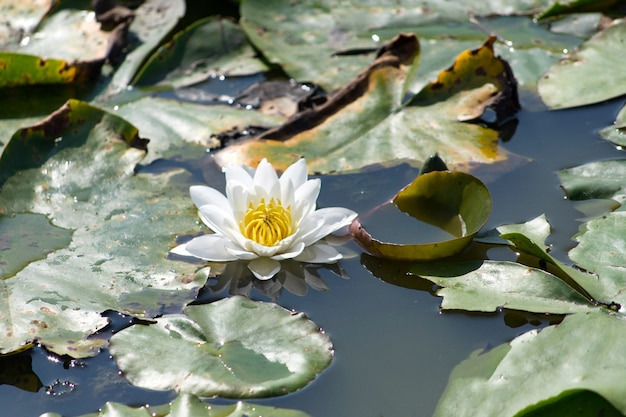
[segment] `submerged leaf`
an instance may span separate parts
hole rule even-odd
[[[480,180],[468,174],[448,171],[433,171],[419,176],[393,198],[392,202],[403,212],[418,220],[440,228],[454,237],[449,239],[430,243],[402,244],[391,242],[382,242],[369,235],[357,218],[350,227],[351,234],[366,250],[375,255],[393,259],[414,260],[431,260],[452,256],[462,251],[471,241],[474,236],[487,221],[491,211],[491,198],[488,190]]]
[[[587,313],[579,313],[566,317],[561,324],[548,327],[540,331],[533,330],[518,337],[508,344],[501,345],[487,352],[475,352],[453,370],[447,387],[437,407],[434,417],[455,416],[511,417],[525,415],[520,413],[543,401],[547,405],[571,394],[572,390],[589,390],[601,395],[622,413],[626,413],[626,396],[622,382],[626,366],[626,358],[621,348],[626,342],[626,321],[601,311]]]
[[[110,350],[122,372],[134,385],[157,390],[171,389],[205,397],[216,396],[231,398],[246,398],[282,395],[296,390],[306,385],[328,366],[333,356],[332,345],[327,336],[301,313],[296,314],[272,303],[256,302],[241,296],[235,296],[205,305],[188,306],[185,310],[186,315],[171,315],[157,319],[155,324],[147,326],[133,326],[119,332],[111,338]]]

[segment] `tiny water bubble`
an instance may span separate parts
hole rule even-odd
[[[46,387],[46,394],[52,396],[59,396],[66,395],[72,392],[77,388],[76,384],[70,381],[62,381],[58,379],[51,384]]]

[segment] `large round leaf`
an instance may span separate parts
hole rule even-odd
[[[329,365],[333,355],[332,345],[327,336],[301,313],[296,314],[273,303],[255,302],[241,296],[235,296],[206,305],[189,306],[185,309],[186,315],[172,315],[157,319],[156,323],[148,326],[133,326],[122,331],[112,337],[110,349],[119,367],[132,384],[147,388],[161,390],[171,389],[182,392],[189,392],[199,396],[218,396],[230,398],[266,397],[285,394],[301,388],[312,380]]]
[[[383,242],[374,238],[363,228],[358,219],[351,225],[350,230],[357,241],[372,254],[388,258],[410,260],[428,260],[444,258],[461,252],[471,241],[474,236],[487,221],[491,211],[491,198],[488,190],[482,182],[475,177],[466,173],[445,171],[436,171],[420,175],[409,185],[399,192],[392,201],[400,210],[421,221],[437,227],[453,235],[451,239],[431,243],[402,244],[391,242]]]
[[[229,20],[211,17],[196,22],[181,32],[175,35],[172,40],[160,47],[156,52],[140,70],[133,82],[137,85],[146,85],[155,84],[161,87],[170,87],[177,88],[201,82],[214,75],[231,76],[240,76],[264,71],[268,68],[256,57],[256,53],[246,39],[244,34],[236,24]]]
[[[105,341],[87,336],[106,325],[107,320],[100,316],[101,311],[114,310],[140,316],[151,316],[180,311],[185,303],[194,298],[207,278],[194,275],[195,265],[166,260],[169,248],[174,245],[176,234],[194,230],[194,214],[179,215],[189,210],[188,184],[189,176],[179,171],[164,172],[157,175],[135,174],[134,169],[146,152],[130,145],[145,146],[145,142],[138,138],[136,127],[114,115],[76,100],[70,100],[66,105],[38,124],[21,129],[12,137],[0,159],[0,178],[4,183],[0,192],[0,213],[26,219],[22,213],[37,213],[41,216],[28,216],[30,227],[37,227],[43,214],[56,226],[73,231],[70,244],[54,245],[46,249],[62,248],[11,271],[9,278],[0,281],[0,351],[5,354],[37,340],[54,352],[80,357],[96,354]],[[16,221],[2,221],[2,232],[17,239],[26,230]],[[20,260],[20,245],[13,243],[2,251],[4,257]]]
[[[626,359],[622,347],[626,341],[626,320],[600,312],[578,313],[568,317],[559,325],[551,326],[540,331],[533,330],[518,337],[509,344],[502,345],[487,352],[476,352],[468,359],[455,368],[435,413],[435,417],[453,416],[512,417],[542,401],[546,401],[546,405],[571,394],[572,390],[590,390],[604,397],[622,413],[626,413],[626,397],[622,378],[626,370]]]
[[[599,33],[581,45],[580,49],[552,67],[539,82],[538,90],[544,102],[551,108],[567,108],[595,103],[626,94],[626,74],[623,70],[623,63],[624,45],[626,41],[626,22],[621,22]]]

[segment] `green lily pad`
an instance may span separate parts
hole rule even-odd
[[[500,235],[500,237],[509,241],[515,250],[524,253],[547,263],[545,267],[549,267],[551,272],[558,276],[569,284],[573,284],[580,293],[584,295],[589,294],[589,298],[594,301],[602,302],[608,304],[614,301],[609,297],[608,299],[603,283],[597,279],[595,275],[566,264],[549,255],[543,242],[534,241],[533,237],[517,231],[509,231]]]
[[[184,15],[186,6],[184,0],[144,0],[135,12],[135,17],[129,27],[129,31],[133,36],[134,40],[128,46],[130,51],[116,70],[104,96],[117,93],[127,88],[151,54],[156,50],[163,40],[176,26],[180,18]]]
[[[526,14],[547,1],[529,3],[521,0],[503,3],[493,2],[488,3],[478,0],[461,0],[456,2],[412,0],[399,4],[392,0],[378,1],[374,7],[369,1],[361,0],[343,3],[326,0],[319,1],[307,0],[294,3],[287,0],[275,0],[270,3],[262,0],[244,0],[241,6],[241,24],[248,37],[270,62],[280,65],[290,76],[300,81],[316,82],[329,91],[339,88],[348,82],[373,60],[377,48],[400,32],[411,32],[420,36],[424,41],[425,56],[432,57],[439,65],[418,70],[422,76],[435,73],[447,67],[456,54],[469,46],[465,43],[460,49],[456,44],[471,41],[478,42],[489,34],[480,28],[468,23],[468,16]]]
[[[18,2],[10,0],[0,0],[0,26],[3,30],[0,33],[0,49],[4,49],[5,45],[15,44],[19,42],[25,34],[32,33],[43,17],[54,6],[54,1],[50,0],[46,1],[36,0],[25,0]]]
[[[231,76],[238,76],[252,74],[267,70],[267,66],[255,57],[256,53],[245,37],[239,26],[227,19],[211,17],[196,22],[174,36],[172,40],[160,47],[141,69],[133,81],[138,86],[155,85],[161,87],[178,88],[198,83],[216,75]]]
[[[357,218],[349,228],[353,236],[366,250],[375,255],[393,259],[414,260],[428,260],[444,258],[457,254],[465,248],[488,219],[491,211],[491,198],[488,190],[481,181],[471,175],[459,172],[436,171],[420,175],[409,185],[399,192],[392,201],[399,209],[417,220],[433,225],[449,233],[453,237],[447,240],[427,243],[407,244],[400,244],[392,242],[381,242],[370,235],[363,227]]]
[[[575,167],[561,170],[558,172],[559,178],[567,195],[568,199],[576,201],[580,200],[599,199],[611,199],[616,201],[621,204],[626,200],[626,182],[624,179],[626,175],[626,159],[618,159],[614,160],[607,160],[592,162]]]
[[[536,16],[537,20],[569,13],[576,13],[596,11],[607,11],[612,7],[620,4],[619,0],[561,0],[559,1],[551,2],[552,4],[547,8]]]
[[[623,248],[626,244],[626,212],[622,209],[591,220],[584,224],[575,238],[579,244],[569,252],[570,258],[575,261],[577,265],[596,274],[597,285],[589,291],[592,296],[604,302],[614,302],[620,305],[620,312],[624,312],[626,308],[626,278],[623,273],[624,265],[626,265],[626,252]]]
[[[615,122],[611,125],[605,128],[601,129],[598,133],[604,138],[620,146],[626,146],[626,106],[621,109],[616,118]]]
[[[182,393],[173,401],[169,404],[157,406],[148,405],[136,408],[113,402],[107,402],[98,413],[89,413],[80,417],[178,417],[182,416],[195,417],[300,417],[311,417],[307,414],[298,410],[288,409],[281,409],[269,406],[248,403],[240,401],[231,405],[225,405],[205,403],[192,394]],[[39,417],[63,417],[58,413],[46,413]]]
[[[566,391],[555,397],[540,402],[527,408],[516,415],[516,417],[568,417],[573,415],[588,416],[619,417],[625,416],[608,401],[600,395],[590,390],[575,390]]]
[[[572,394],[572,390],[586,390],[594,392],[603,397],[622,414],[626,412],[626,397],[622,381],[626,366],[626,359],[621,348],[626,341],[626,321],[601,311],[588,313],[579,313],[566,317],[561,324],[548,327],[540,331],[533,330],[518,337],[508,344],[501,345],[487,352],[477,351],[454,369],[436,410],[435,417],[452,416],[489,416],[508,417],[525,415],[543,401],[546,406]]]
[[[538,91],[544,102],[552,109],[575,107],[599,102],[626,94],[626,74],[624,74],[621,57],[623,52],[623,46],[626,41],[626,23],[620,22],[600,32],[581,45],[579,49],[551,68],[538,83]]]
[[[471,80],[456,76],[450,71],[443,71],[441,77],[452,83],[450,87],[436,92],[441,80],[433,82],[409,105],[402,105],[403,94],[416,52],[413,35],[401,35],[392,41],[388,50],[350,83],[330,97],[328,102],[312,111],[304,111],[280,127],[264,133],[261,137],[230,146],[215,154],[216,161],[222,165],[245,163],[253,167],[264,157],[271,154],[273,165],[283,170],[301,156],[307,157],[310,172],[328,173],[355,170],[371,165],[390,165],[405,161],[418,165],[437,152],[451,168],[467,170],[471,164],[506,162],[509,155],[498,147],[498,132],[493,129],[461,121],[479,117],[489,105],[499,114],[513,114],[518,105],[514,83],[509,73],[501,73],[507,65],[493,55],[493,37],[479,48],[462,53],[454,65],[455,73],[466,74]],[[474,77],[475,72],[484,76]]]
[[[25,31],[17,36],[11,37],[4,41],[0,36],[0,87],[9,87],[25,85],[85,82],[99,77],[101,67],[109,56],[116,32],[102,30],[100,25],[87,10],[67,8],[62,4],[52,9],[50,4],[40,2],[36,4],[23,4],[17,7],[5,7],[5,12],[0,20],[7,19],[7,27],[13,28],[15,23]],[[42,20],[34,24],[38,18]]]
[[[564,314],[589,311],[596,308],[594,304],[560,279],[550,273],[516,263],[495,261],[477,261],[440,264],[417,264],[409,268],[410,273],[432,282],[441,288],[435,293],[443,298],[441,308],[445,310],[457,310],[494,312],[501,308],[539,313]]]
[[[157,319],[155,324],[147,326],[132,326],[117,333],[110,339],[110,350],[120,369],[132,384],[149,389],[164,390],[170,389],[205,397],[218,396],[229,398],[246,398],[282,395],[296,390],[306,385],[328,366],[333,356],[332,345],[327,336],[301,313],[296,314],[273,303],[256,302],[241,296],[234,296],[206,305],[189,306],[185,308],[186,315],[171,315]]]
[[[208,149],[213,149],[222,145],[217,138],[217,134],[229,131],[240,130],[247,126],[274,127],[284,120],[276,116],[265,115],[257,112],[221,105],[202,105],[152,97],[147,97],[119,106],[114,112],[138,128],[141,136],[150,139],[150,151],[142,163],[147,163],[156,159],[172,157],[181,153],[186,143],[196,145],[190,149],[189,159],[195,159]]]
[[[94,355],[106,341],[86,337],[108,323],[99,314],[107,309],[139,316],[148,316],[180,311],[183,305],[192,300],[206,280],[206,276],[194,274],[194,265],[166,260],[166,255],[175,242],[175,234],[195,229],[194,214],[179,215],[190,210],[188,192],[189,174],[173,171],[152,175],[134,173],[135,165],[144,158],[145,151],[129,145],[146,145],[138,137],[136,128],[117,116],[74,99],[42,123],[22,129],[13,136],[0,160],[0,172],[6,180],[0,192],[0,210],[7,216],[28,212],[46,216],[55,226],[73,230],[70,245],[49,254],[42,260],[32,261],[10,278],[0,282],[0,344],[3,354],[37,341],[56,353],[80,357]],[[8,235],[19,235],[20,228],[9,222]]]
[[[71,242],[72,231],[56,227],[50,224],[49,220],[43,215],[26,213],[28,214],[16,214],[11,217],[0,215],[0,253],[3,257],[0,261],[0,279],[7,279],[26,266],[30,262],[44,258],[52,251],[66,247]],[[19,233],[12,232],[19,231]]]

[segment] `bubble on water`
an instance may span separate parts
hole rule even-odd
[[[53,396],[59,396],[66,395],[72,392],[77,388],[76,384],[70,381],[62,381],[58,379],[51,384],[46,387],[46,394]]]

